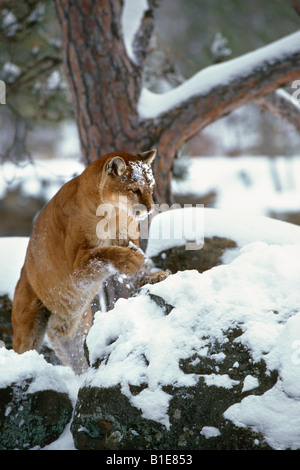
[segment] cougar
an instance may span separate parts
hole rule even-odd
[[[77,177],[65,184],[42,210],[33,227],[20,277],[15,289],[12,314],[13,332],[13,348],[18,354],[33,349],[40,350],[46,332],[55,351],[63,363],[72,367],[76,373],[80,374],[88,367],[84,354],[84,340],[92,324],[91,303],[102,284],[108,277],[117,272],[127,275],[141,274],[147,258],[139,247],[139,221],[150,213],[154,206],[152,194],[155,183],[151,166],[157,150],[152,150],[140,154],[115,153],[104,156],[91,164]],[[146,277],[146,282],[158,282],[167,276],[169,272],[158,272]]]

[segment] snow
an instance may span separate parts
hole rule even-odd
[[[263,67],[264,63],[272,64],[288,55],[299,52],[300,48],[300,33],[296,32],[287,36],[268,45],[255,50],[240,57],[218,64],[205,68],[177,87],[164,93],[158,94],[151,91],[145,88],[142,89],[138,107],[140,116],[145,119],[151,119],[169,111],[178,106],[183,102],[194,96],[204,96],[214,89],[222,85],[227,84],[238,77],[242,77],[246,75],[251,71]]]
[[[0,239],[0,295],[4,295],[7,294],[12,300],[16,283],[20,275],[20,272],[24,262],[28,241],[28,237],[4,237]]]
[[[300,82],[299,80],[295,80],[291,85],[291,88],[296,88],[296,91],[292,94],[289,93],[285,90],[281,88],[277,89],[275,93],[280,97],[288,101],[294,106],[300,110],[300,103],[298,98],[297,97],[299,93],[298,90],[299,84],[300,86]]]
[[[242,389],[242,393],[253,389],[259,386],[259,382],[257,378],[250,375],[247,375],[244,380],[243,388]]]
[[[210,426],[204,426],[201,431],[200,434],[204,436],[205,436],[206,439],[210,439],[209,438],[218,436],[221,434],[218,428]]]
[[[273,243],[277,244],[288,243],[295,243],[300,242],[300,227],[296,225],[262,216],[255,216],[246,214],[242,212],[238,212],[219,209],[212,209],[200,207],[189,207],[191,208],[176,209],[166,212],[162,212],[156,215],[153,219],[150,228],[148,245],[146,252],[149,257],[156,256],[161,252],[175,246],[179,246],[184,245],[192,240],[196,240],[200,247],[201,238],[210,237],[217,235],[223,237],[233,239],[240,248],[246,244],[259,240],[266,243]]]
[[[57,70],[56,70],[52,72],[47,79],[47,83],[46,88],[48,91],[52,91],[57,89],[61,86],[62,80],[62,78],[60,72]]]
[[[29,24],[33,23],[40,22],[44,19],[43,18],[45,11],[45,5],[41,3],[38,3],[36,7],[33,10],[27,19],[27,21]]]
[[[300,244],[279,245],[257,242],[244,246],[240,251],[240,255],[230,264],[216,267],[201,274],[196,271],[179,272],[158,284],[144,287],[141,295],[127,300],[120,299],[113,310],[107,313],[98,312],[87,340],[92,363],[100,357],[105,358],[98,369],[87,373],[86,384],[108,387],[120,383],[123,391],[133,405],[141,408],[143,416],[152,418],[169,428],[169,419],[166,411],[170,396],[162,390],[165,385],[186,386],[196,384],[200,375],[184,373],[179,366],[179,360],[191,357],[196,351],[207,355],[208,340],[226,341],[224,332],[238,324],[242,327],[244,332],[238,340],[249,348],[255,361],[265,360],[269,372],[275,369],[280,373],[275,387],[260,397],[246,398],[226,411],[225,416],[239,425],[250,425],[262,432],[267,442],[274,448],[300,448],[299,422],[300,417],[298,380],[300,369],[298,356],[300,325],[300,293],[298,288],[300,273]],[[238,382],[217,373],[203,377],[208,386],[213,385],[226,388],[234,387]],[[161,308],[148,296],[147,292],[162,298],[174,307],[167,317]],[[285,416],[283,423],[290,423],[290,431],[286,429],[285,436],[281,441],[278,426],[279,418],[284,412]],[[135,397],[131,394],[129,384],[138,385],[147,383],[148,387]],[[244,390],[250,390],[258,385],[253,377],[248,376],[243,383]],[[256,410],[258,406],[277,409],[276,415],[264,412],[262,420]],[[253,417],[255,410],[257,423]],[[276,403],[271,400],[275,395]],[[247,417],[250,412],[252,421]]]
[[[62,185],[73,177],[79,175],[84,169],[84,165],[78,161],[72,159],[62,158],[61,159],[41,160],[35,160],[33,164],[16,165],[9,161],[4,162],[1,166],[0,171],[0,199],[4,198],[8,190],[13,190],[20,186],[21,192],[21,196],[28,197],[43,197],[46,201],[50,200]]]
[[[21,72],[21,71],[20,67],[15,64],[10,62],[6,62],[3,67],[2,72],[2,78],[8,83],[12,83],[20,76]]]
[[[283,450],[287,449],[296,450],[300,448],[300,401],[286,395],[282,388],[281,382],[278,382],[274,387],[261,396],[257,396],[251,395],[242,400],[242,402],[234,405],[225,412],[224,417],[234,422],[236,425],[241,427],[250,426],[255,430],[263,433],[269,445],[276,450]]]
[[[130,162],[130,165],[132,169],[132,176],[131,174],[132,181],[136,182],[140,185],[144,185],[145,183],[145,178],[146,176],[146,181],[149,186],[149,187],[153,187],[155,183],[154,177],[153,174],[151,167],[147,164],[146,164],[141,161],[136,161],[138,162]]]
[[[125,0],[124,3],[121,20],[124,36],[124,42],[128,57],[136,64],[136,57],[134,51],[133,44],[135,36],[138,30],[142,20],[144,13],[148,8],[148,0]]]
[[[215,61],[218,60],[225,58],[227,56],[231,55],[232,52],[231,49],[227,47],[228,43],[228,39],[226,37],[225,38],[221,32],[216,32],[215,36],[211,45],[210,49]]]
[[[185,166],[187,173],[186,180],[173,182],[173,191],[175,195],[190,194],[200,197],[214,191],[216,195],[215,208],[238,211],[249,214],[266,216],[273,212],[300,212],[300,157],[279,156],[273,159],[263,156],[245,156],[235,158],[217,157],[205,157],[185,159]],[[276,173],[280,189],[276,188],[272,175]]]
[[[157,255],[162,251],[175,246],[185,245],[187,249],[199,249],[203,246],[206,208],[203,212],[203,206],[196,207],[174,208],[164,211],[165,205],[157,207],[153,214],[154,216],[151,222],[149,234],[146,232],[147,237],[143,238],[149,238],[146,253],[150,257]],[[145,234],[142,226],[141,228],[141,235]]]
[[[147,254],[152,256],[166,249],[171,244],[185,244],[194,239],[217,235],[232,238],[238,245],[233,256],[227,257],[224,264],[201,274],[196,271],[184,271],[171,276],[159,284],[144,287],[140,296],[119,300],[112,311],[96,314],[94,323],[87,340],[92,362],[101,356],[105,357],[98,370],[92,369],[78,379],[68,367],[48,365],[41,355],[31,351],[20,356],[0,347],[0,385],[5,385],[36,373],[37,378],[30,386],[40,389],[52,386],[67,391],[75,405],[78,388],[85,383],[107,387],[120,382],[124,394],[147,417],[169,426],[168,407],[171,396],[162,390],[165,384],[191,386],[196,384],[200,376],[195,374],[185,374],[179,366],[179,360],[193,356],[196,350],[200,358],[209,355],[208,338],[224,341],[224,331],[237,324],[243,325],[243,334],[237,339],[249,348],[255,361],[265,360],[268,371],[278,370],[278,382],[260,397],[250,394],[259,385],[256,378],[249,375],[242,381],[243,391],[249,395],[226,410],[225,417],[239,426],[250,426],[262,433],[270,446],[275,449],[300,449],[300,394],[299,389],[300,357],[300,294],[299,290],[300,266],[300,227],[265,217],[268,201],[261,197],[263,204],[259,205],[259,199],[253,198],[253,212],[250,205],[239,212],[220,209],[196,208],[176,209],[158,214],[152,221]],[[22,266],[28,241],[26,237],[0,238],[0,278],[1,294],[7,293],[11,298]],[[212,375],[201,375],[207,385],[233,389],[238,382],[216,370]],[[198,172],[210,188],[219,180],[218,174],[212,177],[219,165],[214,161],[205,176],[205,162],[198,158],[193,164],[202,166]],[[75,449],[69,424],[60,438],[44,449]],[[225,182],[219,204],[225,193],[225,184],[230,187],[230,180],[237,182],[241,161],[235,160],[235,170],[223,175]],[[174,308],[168,315],[149,297],[148,292],[161,297]],[[207,425],[200,433],[207,438],[217,436],[220,431]],[[15,169],[6,167],[6,177],[12,177],[13,185],[21,181]],[[129,385],[139,385],[147,383],[147,387],[138,394],[132,395]],[[253,178],[264,178],[259,163],[253,170]],[[59,169],[67,179],[71,167],[63,163]],[[25,194],[37,190],[27,184],[22,186]],[[178,236],[177,230],[182,224],[188,229]],[[162,228],[164,224],[169,235],[164,240]],[[226,358],[221,354],[214,358],[220,363]],[[28,182],[33,174],[26,168]]]
[[[2,28],[4,31],[4,35],[9,38],[14,36],[21,27],[18,23],[16,18],[14,14],[7,9],[2,10]]]
[[[55,366],[46,362],[43,356],[34,351],[29,351],[19,355],[12,350],[8,350],[0,344],[0,384],[1,388],[14,384],[21,384],[24,380],[33,379],[28,388],[28,393],[33,393],[43,390],[54,390],[60,393],[67,393],[75,408],[78,391],[84,376],[78,377],[74,373],[69,367],[61,366]],[[70,429],[70,422],[60,437],[54,442],[41,449],[42,450],[75,450],[73,439]],[[10,413],[9,405],[6,410],[6,415]],[[38,446],[32,450],[40,450]]]
[[[215,208],[229,210],[255,215],[268,216],[272,212],[300,212],[300,156],[287,157],[282,155],[272,159],[265,156],[246,156],[234,158],[219,157],[184,158],[187,175],[186,179],[182,181],[173,181],[173,193],[177,196],[184,194],[189,194],[200,197],[212,191],[216,192]],[[5,162],[0,169],[0,199],[4,198],[8,191],[20,187],[20,195],[26,197],[42,196],[46,201],[50,199],[64,183],[84,170],[84,165],[75,159],[62,158],[47,160],[35,160],[34,165],[29,164],[16,166],[10,162]],[[57,149],[59,154],[66,155],[74,151],[74,129],[66,124],[63,131],[66,136],[64,144]],[[273,172],[277,174],[281,189],[277,191],[272,176]],[[223,137],[228,137],[230,128],[216,130]],[[151,170],[147,169],[149,178],[151,178]],[[232,135],[229,139],[232,143],[234,139]]]
[[[62,393],[67,393],[68,391],[65,382],[61,379],[54,366],[45,361],[42,355],[40,355],[35,351],[28,351],[21,355],[17,354],[12,350],[8,350],[2,347],[0,350],[0,385],[4,388],[14,383],[20,383],[27,379],[33,378],[34,380],[29,386],[28,392],[31,393],[42,390],[55,390]]]

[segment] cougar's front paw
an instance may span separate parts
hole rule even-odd
[[[152,273],[143,277],[139,283],[140,284],[136,287],[141,287],[147,284],[154,284],[162,281],[168,277],[171,273],[171,271],[167,270],[165,271],[160,271]]]
[[[136,248],[123,248],[122,253],[120,251],[120,256],[117,267],[120,272],[126,274],[135,274],[141,268],[145,261],[145,257],[142,251]]]

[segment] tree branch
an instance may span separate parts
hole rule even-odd
[[[281,86],[299,77],[300,71],[300,33],[297,32],[260,49],[229,61],[206,68],[176,88],[166,93],[159,95],[143,90],[140,100],[139,109],[141,115],[155,131],[158,139],[164,134],[164,140],[169,139],[169,144],[175,153],[184,142],[208,125],[239,107],[271,92]]]
[[[8,89],[15,90],[19,90],[23,86],[34,82],[38,78],[40,78],[43,74],[48,73],[52,70],[56,70],[57,66],[61,64],[61,58],[59,57],[45,56],[38,60],[37,60],[32,64],[27,67],[13,83],[8,83],[7,85]]]
[[[292,4],[294,9],[297,13],[299,16],[300,14],[300,0],[292,0]]]
[[[256,104],[264,110],[268,111],[277,116],[283,119],[288,123],[294,126],[296,130],[300,133],[300,105],[298,101],[292,97],[289,93],[282,89],[278,89],[272,93],[262,97],[256,100]]]
[[[149,50],[150,42],[152,35],[154,27],[154,8],[158,8],[161,0],[148,0],[149,9],[145,11],[139,28],[135,33],[132,46],[137,62],[139,66],[143,66],[148,54]]]

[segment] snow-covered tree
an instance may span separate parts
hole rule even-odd
[[[117,150],[132,152],[150,149],[155,146],[159,151],[155,169],[157,182],[156,197],[158,202],[172,202],[171,177],[174,157],[185,142],[206,126],[240,106],[260,98],[259,104],[279,113],[283,99],[270,99],[271,92],[300,77],[300,33],[297,32],[247,54],[203,69],[181,84],[166,92],[158,94],[146,89],[143,83],[143,73],[154,26],[154,10],[159,6],[160,0],[103,0],[99,1],[73,0],[56,0],[56,7],[61,29],[65,69],[72,94],[83,158],[86,164],[106,154]],[[285,117],[289,119],[288,109],[284,105]],[[296,10],[299,2],[293,0],[293,5]],[[292,108],[293,103],[284,99]],[[268,94],[269,99],[263,99]]]

